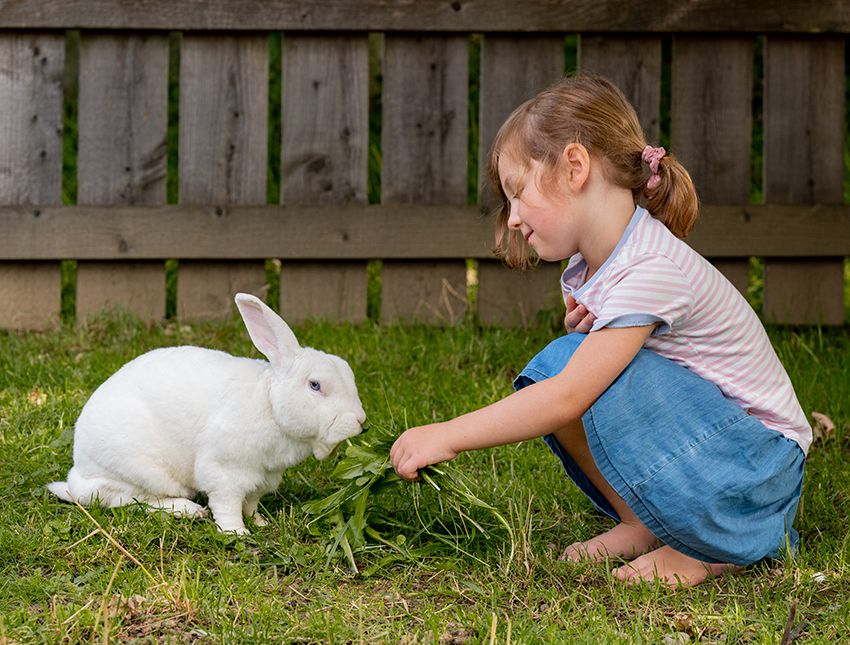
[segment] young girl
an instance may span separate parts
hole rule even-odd
[[[552,342],[528,364],[515,381],[515,393],[491,405],[448,421],[409,429],[398,438],[391,451],[392,465],[403,479],[416,479],[418,468],[451,459],[461,452],[542,437],[573,480],[598,509],[618,522],[610,531],[567,548],[568,558],[600,561],[612,556],[632,560],[611,573],[625,582],[656,579],[671,586],[699,584],[703,579],[759,560],[794,552],[798,538],[792,524],[796,513],[811,430],[787,376],[753,310],[722,275],[681,240],[693,227],[699,205],[690,176],[670,154],[646,144],[635,112],[620,91],[603,78],[581,76],[564,79],[516,109],[499,131],[489,159],[489,173],[502,201],[497,238],[499,254],[512,266],[571,258],[561,281],[567,307],[566,328],[578,330]]]

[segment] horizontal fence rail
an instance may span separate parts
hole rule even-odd
[[[493,220],[480,215],[476,206],[390,205],[295,206],[188,206],[134,207],[109,206],[27,207],[0,207],[0,260],[164,260],[170,258],[227,260],[277,258],[283,260],[493,258],[494,239]],[[718,258],[752,257],[841,257],[850,255],[850,205],[795,206],[791,205],[707,206],[703,207],[697,225],[686,241],[701,254]]]
[[[650,144],[665,143],[690,171],[702,202],[699,222],[687,242],[710,260],[745,294],[751,285],[751,257],[762,259],[763,317],[776,323],[844,323],[845,259],[850,253],[850,206],[845,204],[846,35],[850,30],[850,5],[840,0],[730,4],[720,0],[634,2],[458,0],[208,1],[0,0],[0,327],[39,329],[55,323],[70,289],[78,321],[109,306],[128,309],[149,321],[166,317],[166,292],[177,295],[171,313],[184,320],[231,315],[234,291],[264,294],[294,321],[311,317],[361,321],[369,316],[370,291],[379,283],[380,319],[451,323],[475,314],[484,323],[521,324],[559,306],[558,265],[545,263],[528,272],[509,272],[494,257],[493,196],[483,176],[490,143],[512,109],[550,83],[575,70],[606,75],[632,100]],[[280,291],[270,294],[269,260],[276,262]]]
[[[475,32],[636,32],[650,30],[657,32],[726,32],[747,33],[782,32],[815,33],[828,32],[847,33],[850,29],[850,7],[844,0],[821,0],[812,4],[795,0],[778,0],[769,3],[743,2],[732,5],[726,0],[633,0],[629,2],[601,2],[597,0],[539,0],[531,2],[517,2],[510,0],[296,0],[146,0],[0,0],[0,28],[33,29],[97,29],[265,31],[269,30],[344,31]]]

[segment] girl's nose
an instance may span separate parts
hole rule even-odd
[[[521,225],[521,219],[519,213],[519,199],[512,199],[509,203],[510,210],[507,224],[509,229],[519,229]]]

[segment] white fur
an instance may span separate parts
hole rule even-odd
[[[131,360],[102,384],[87,401],[75,425],[74,463],[65,482],[52,482],[47,488],[61,499],[88,505],[97,500],[109,508],[139,502],[184,516],[204,516],[207,510],[190,500],[199,492],[207,493],[210,510],[220,530],[246,534],[243,517],[250,517],[258,525],[266,524],[256,511],[259,497],[278,488],[283,470],[313,454],[318,460],[327,457],[338,443],[359,433],[365,417],[350,366],[341,358],[310,348],[301,348],[286,323],[256,297],[237,293],[236,302],[252,341],[270,362],[233,356],[219,351],[190,346],[156,349]]]

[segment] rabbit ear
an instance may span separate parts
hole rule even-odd
[[[267,357],[273,366],[281,366],[293,359],[300,351],[300,346],[294,334],[282,318],[255,296],[239,292],[235,297],[235,301],[251,339],[256,348]]]

